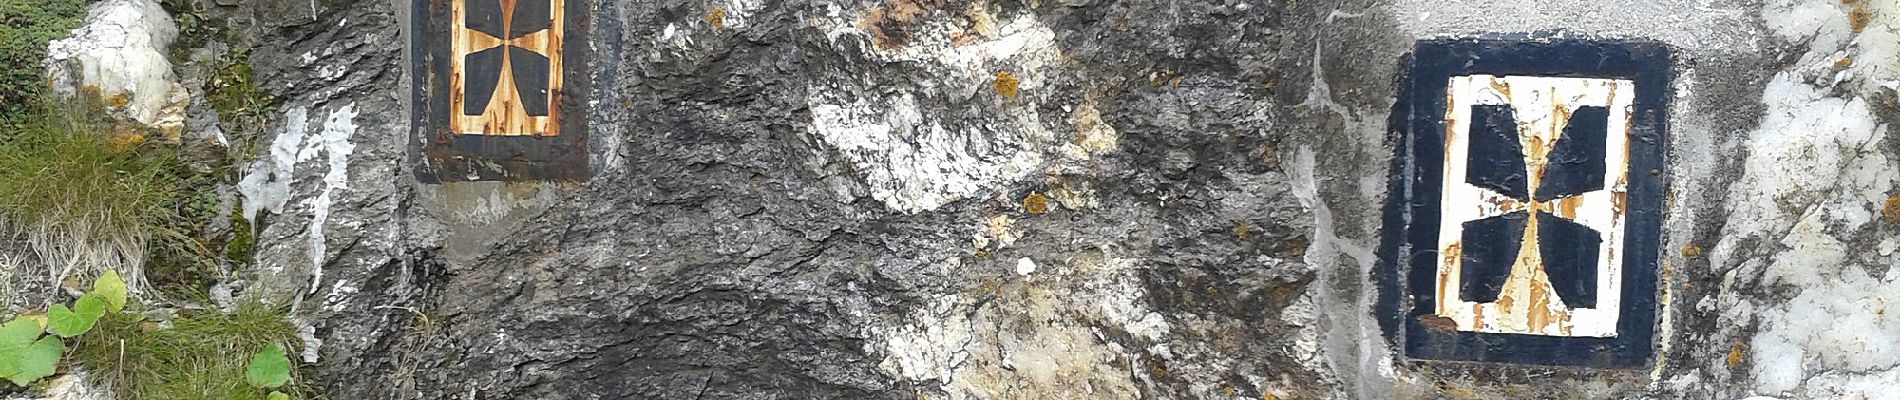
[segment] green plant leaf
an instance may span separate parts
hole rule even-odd
[[[73,308],[69,309],[64,304],[54,304],[48,311],[48,327],[51,332],[61,337],[73,337],[91,330],[97,321],[104,313],[106,305],[104,300],[93,294],[87,294],[75,301]]]
[[[59,338],[51,337],[44,337],[28,347],[22,352],[18,370],[7,378],[15,384],[23,386],[53,374],[61,357],[65,350],[63,343]]]
[[[12,320],[0,326],[0,349],[21,349],[31,344],[38,338],[42,328],[33,320],[23,317],[17,317]]]
[[[105,273],[96,280],[93,286],[91,294],[98,296],[104,300],[107,309],[114,312],[121,311],[127,302],[127,286],[116,271],[108,269]]]
[[[10,378],[18,374],[22,369],[22,364],[26,355],[26,351],[40,336],[42,329],[36,322],[26,318],[17,317],[0,327],[0,378]]]
[[[290,400],[289,395],[279,391],[273,391],[268,395],[267,400]]]
[[[104,315],[108,306],[106,300],[98,295],[90,294],[86,294],[77,299],[73,306],[73,311],[80,314],[87,315],[96,320],[100,316]]]
[[[272,344],[263,350],[255,354],[251,359],[246,374],[247,382],[255,387],[264,388],[274,388],[284,385],[290,378],[290,362],[281,346]]]

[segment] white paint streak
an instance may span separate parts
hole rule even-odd
[[[356,131],[354,119],[357,115],[353,104],[347,104],[331,113],[316,141],[299,153],[299,161],[314,158],[320,153],[327,157],[328,170],[324,174],[322,189],[314,200],[312,221],[308,231],[311,245],[312,275],[309,291],[313,294],[318,289],[323,273],[323,266],[327,257],[327,246],[324,231],[336,191],[348,188],[348,158],[355,146],[349,141]]]
[[[265,155],[252,163],[247,172],[240,180],[236,188],[243,197],[242,210],[247,220],[256,221],[259,211],[269,211],[273,213],[281,213],[290,196],[290,187],[294,174],[298,151],[302,148],[308,129],[306,107],[297,106],[287,110],[283,117],[284,128],[270,144]],[[269,266],[277,271],[281,271],[282,266]]]
[[[309,207],[312,218],[306,230],[312,269],[311,292],[318,288],[327,251],[324,234],[337,191],[348,187],[348,158],[355,148],[350,140],[356,131],[354,104],[347,104],[332,111],[326,118],[317,132],[312,133],[307,107],[291,107],[284,115],[284,128],[271,143],[265,155],[252,163],[236,186],[242,198],[242,211],[246,219],[256,221],[261,210],[282,215],[294,194],[293,187],[301,185],[298,165],[303,164],[307,168],[322,168],[321,186],[314,196],[297,205]],[[279,273],[283,271],[283,265],[268,265],[269,271]]]

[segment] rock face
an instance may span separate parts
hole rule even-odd
[[[51,42],[44,62],[48,77],[57,93],[68,98],[84,93],[99,96],[113,117],[157,129],[170,140],[176,140],[183,128],[186,107],[190,99],[189,93],[179,82],[165,53],[178,33],[169,15],[153,0],[109,0],[91,6],[84,23],[66,38]]]
[[[577,183],[416,183],[411,142],[414,64],[409,2],[268,0],[221,8],[253,34],[259,83],[284,101],[271,140],[243,178],[244,209],[263,225],[251,295],[295,299],[312,332],[314,376],[333,398],[1275,398],[1590,397],[1737,398],[1753,395],[1824,398],[1869,396],[1900,381],[1899,322],[1884,312],[1900,229],[1900,139],[1891,126],[1900,119],[1900,9],[1891,2],[1812,0],[1749,2],[1318,1],[1028,2],[983,0],[598,2],[583,34],[594,53],[588,97],[590,179]],[[1375,277],[1393,148],[1387,132],[1399,66],[1417,39],[1556,32],[1583,37],[1643,39],[1675,48],[1667,175],[1656,355],[1646,368],[1604,371],[1474,364],[1424,368],[1395,351],[1374,317]]]

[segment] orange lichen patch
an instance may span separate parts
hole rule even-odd
[[[1736,340],[1732,344],[1725,358],[1726,365],[1731,369],[1739,365],[1743,360],[1747,351],[1748,345],[1740,340]]]
[[[1837,70],[1844,69],[1850,66],[1854,62],[1854,58],[1851,56],[1847,56],[1837,60],[1833,65],[1833,68]]]
[[[722,28],[725,20],[726,10],[722,7],[715,7],[709,11],[705,17],[708,24],[715,28]]]
[[[1022,206],[1025,211],[1035,214],[1040,214],[1048,211],[1048,197],[1039,192],[1032,192],[1022,200]]]
[[[873,40],[874,47],[880,50],[898,49],[908,44],[910,40],[910,32],[914,26],[928,11],[924,5],[915,0],[887,0],[884,5],[873,9],[860,18],[858,26],[869,31]]]
[[[1887,219],[1891,221],[1900,221],[1900,194],[1896,194],[1894,195],[1890,195],[1886,200],[1881,214]]]
[[[137,131],[128,131],[124,132],[110,134],[109,141],[114,150],[122,151],[142,143],[146,140],[145,135]]]
[[[1008,71],[998,71],[993,79],[992,86],[996,92],[1006,97],[1013,97],[1018,93],[1019,79],[1014,76]]]
[[[129,103],[131,97],[130,93],[124,92],[119,92],[106,99],[107,104],[112,107],[122,107]]]
[[[1700,258],[1703,250],[1700,246],[1694,243],[1687,243],[1681,246],[1681,253],[1683,257],[1691,259]]]
[[[1861,32],[1869,23],[1871,16],[1865,4],[1854,4],[1847,15],[1850,28],[1855,32]]]
[[[1247,238],[1250,234],[1250,230],[1248,224],[1244,221],[1237,221],[1236,227],[1234,229],[1236,236],[1240,238]]]

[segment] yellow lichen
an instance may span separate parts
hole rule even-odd
[[[717,28],[723,27],[726,12],[723,7],[715,7],[709,11],[706,16],[706,20],[712,27]]]
[[[1686,243],[1681,248],[1681,253],[1683,257],[1691,259],[1701,258],[1702,253],[1702,248],[1698,245],[1694,243]]]
[[[1250,232],[1248,225],[1245,221],[1238,221],[1235,230],[1235,234],[1240,238],[1246,238],[1249,236]]]
[[[1869,23],[1871,16],[1865,4],[1855,4],[1848,14],[1848,21],[1853,32],[1861,32]]]
[[[1019,79],[1014,76],[1008,71],[998,71],[995,76],[992,85],[995,91],[1005,97],[1013,97],[1018,93]]]
[[[1850,56],[1842,58],[1838,60],[1833,64],[1833,68],[1837,70],[1844,69],[1850,66],[1853,62],[1854,58]]]
[[[1025,211],[1035,214],[1040,214],[1048,211],[1048,197],[1039,192],[1032,192],[1022,200],[1022,206]]]
[[[1733,342],[1726,356],[1726,363],[1729,368],[1733,368],[1739,365],[1742,361],[1745,355],[1748,345],[1739,340]]]
[[[1900,221],[1900,194],[1896,194],[1894,195],[1890,195],[1886,200],[1882,211],[1882,215],[1889,220],[1894,221]]]
[[[123,151],[144,142],[146,138],[144,134],[137,130],[125,130],[127,131],[115,132],[108,135],[109,142],[113,149],[117,151]]]

